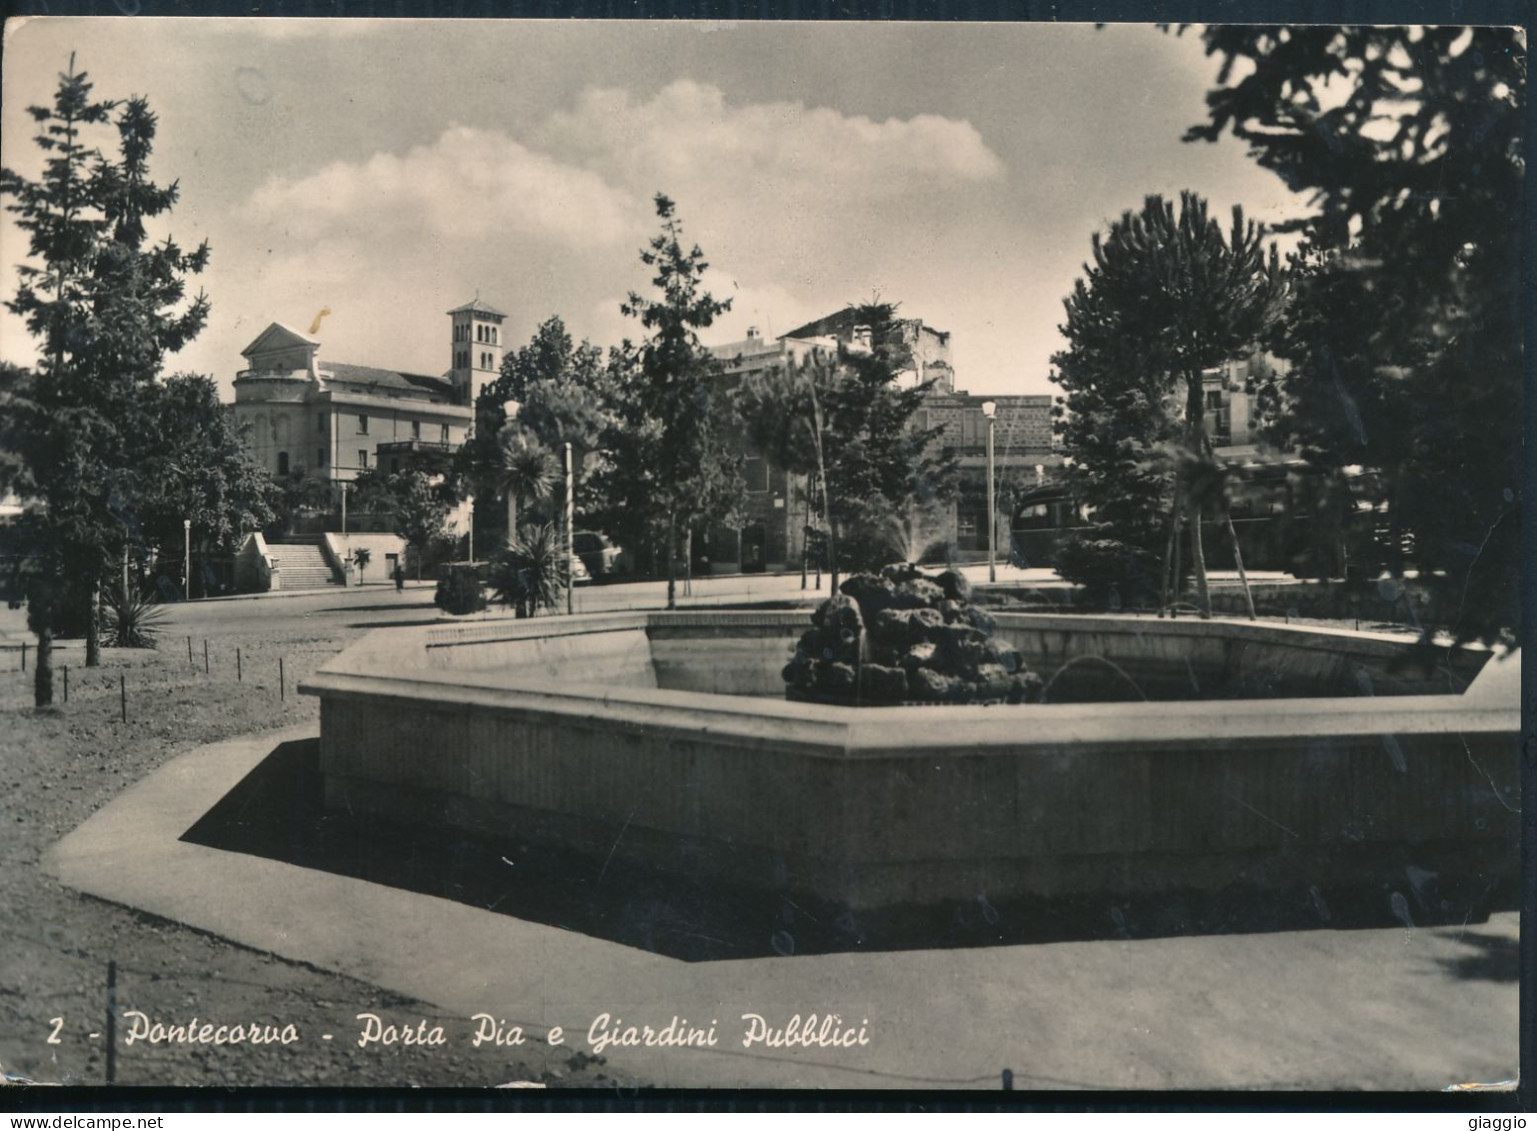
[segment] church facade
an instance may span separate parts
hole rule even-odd
[[[397,471],[415,456],[452,454],[465,442],[472,424],[474,397],[498,374],[502,361],[501,325],[507,315],[478,299],[450,311],[450,367],[439,377],[324,358],[320,340],[274,321],[242,351],[247,366],[234,379],[234,416],[246,427],[252,454],[273,475],[282,479],[299,472],[340,485],[369,470]]]

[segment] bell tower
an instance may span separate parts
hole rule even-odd
[[[504,349],[500,336],[502,323],[507,315],[476,296],[474,300],[448,312],[451,319],[451,362],[449,379],[456,389],[460,403],[473,407],[481,391],[499,375]]]

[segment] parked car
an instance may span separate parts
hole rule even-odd
[[[573,548],[592,578],[607,578],[626,571],[627,565],[622,549],[616,546],[603,533],[582,531],[573,534]]]

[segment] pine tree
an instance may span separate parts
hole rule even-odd
[[[676,605],[676,562],[680,534],[698,522],[730,516],[742,492],[740,451],[730,442],[735,412],[719,378],[721,368],[697,336],[730,308],[730,300],[716,300],[701,284],[708,265],[698,244],[685,248],[683,226],[670,199],[658,193],[654,201],[662,229],[640,253],[641,262],[655,271],[652,281],[660,296],[648,299],[632,291],[621,311],[638,320],[648,335],[633,351],[633,363],[618,394],[618,414],[610,445],[614,455],[613,481],[635,517],[664,529],[669,609]]]
[[[1105,236],[1093,236],[1094,260],[1065,302],[1067,318],[1061,329],[1070,346],[1054,359],[1072,413],[1077,399],[1087,422],[1110,423],[1112,432],[1142,443],[1168,429],[1157,421],[1157,412],[1173,398],[1183,399],[1182,467],[1196,467],[1212,453],[1206,429],[1202,372],[1256,345],[1276,321],[1286,297],[1285,279],[1273,246],[1266,252],[1260,231],[1235,206],[1230,231],[1226,236],[1200,196],[1184,191],[1179,208],[1157,196],[1148,196],[1140,213],[1125,212]],[[1171,577],[1173,543],[1182,521],[1188,519],[1191,555],[1201,616],[1211,615],[1201,530],[1206,495],[1192,494],[1175,474],[1165,575]],[[1125,461],[1129,453],[1115,450],[1111,458]]]
[[[1368,468],[1393,528],[1384,548],[1393,573],[1416,567],[1421,579],[1443,578],[1445,600],[1426,610],[1459,638],[1519,636],[1522,603],[1523,363],[1522,217],[1527,53],[1523,31],[1508,27],[1324,27],[1222,26],[1202,33],[1208,52],[1223,60],[1216,88],[1208,94],[1209,121],[1190,130],[1187,139],[1213,141],[1229,131],[1249,146],[1250,155],[1313,204],[1313,214],[1286,226],[1304,235],[1294,302],[1272,348],[1292,364],[1268,392],[1275,412],[1273,438],[1306,454],[1327,481],[1351,465]]]
[[[157,122],[143,98],[117,103],[93,100],[87,74],[75,71],[73,56],[50,106],[29,109],[39,128],[35,142],[47,155],[41,179],[31,180],[10,169],[0,171],[0,192],[14,199],[7,207],[28,237],[29,262],[19,266],[19,287],[8,308],[21,315],[40,346],[23,454],[37,507],[31,524],[50,569],[70,582],[66,600],[86,603],[86,665],[99,664],[98,613],[102,580],[111,560],[127,553],[146,453],[143,446],[152,407],[144,393],[157,376],[165,354],[183,346],[206,322],[207,302],[201,295],[181,310],[185,275],[201,271],[207,260],[206,244],[189,254],[170,241],[149,246],[145,221],[166,213],[177,200],[177,186],[156,186],[147,175]],[[117,147],[111,161],[89,142],[88,133],[111,120],[117,129]]]
[[[18,430],[29,485],[47,501],[44,520],[34,515],[26,528],[40,538],[45,573],[51,578],[78,576],[75,567],[90,567],[106,549],[106,517],[99,501],[108,478],[101,448],[113,438],[105,419],[82,391],[76,364],[89,343],[85,327],[91,308],[90,279],[106,225],[100,206],[100,152],[87,143],[88,128],[108,121],[115,104],[93,100],[87,74],[75,71],[72,55],[68,71],[60,76],[53,107],[28,107],[39,129],[34,141],[47,155],[41,179],[32,182],[8,169],[0,170],[0,193],[15,197],[7,207],[28,237],[28,254],[42,264],[21,263],[16,297],[7,303],[39,341],[39,358],[23,410],[27,420]],[[58,629],[62,602],[52,590],[28,619],[38,637],[40,666],[52,651],[43,647]],[[36,705],[51,703],[51,680],[38,672]],[[97,662],[94,622],[88,632],[88,664]]]

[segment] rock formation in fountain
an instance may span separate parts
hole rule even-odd
[[[812,615],[813,627],[800,638],[793,658],[783,671],[788,698],[864,705],[931,703],[1035,702],[1039,697],[1042,680],[1028,670],[1019,652],[992,638],[994,619],[969,602],[970,585],[960,573],[951,569],[931,578],[913,567],[889,567],[879,575],[863,573],[847,577],[838,593],[822,603]]]

